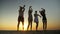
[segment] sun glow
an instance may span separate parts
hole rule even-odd
[[[24,30],[27,30],[27,26],[28,26],[25,22],[24,26]]]

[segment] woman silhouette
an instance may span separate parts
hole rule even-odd
[[[23,15],[24,17],[25,6],[25,4],[22,8],[20,5],[19,14],[18,19],[17,30],[19,30],[19,26],[20,22],[22,22],[23,28],[24,30],[24,19]]]
[[[33,10],[31,5],[29,8],[28,15],[28,24],[27,31],[29,27],[30,24],[31,27],[30,28],[32,31],[32,23],[33,19],[32,14]]]
[[[47,20],[45,12],[45,10],[46,9],[42,8],[41,7],[42,11],[39,11],[42,17],[43,26],[43,30],[46,30],[47,28]]]
[[[38,14],[37,15],[37,11],[35,11],[34,17],[34,21],[36,24],[36,29],[37,31],[39,21],[38,20],[38,16],[42,17]]]

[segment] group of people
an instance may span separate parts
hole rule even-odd
[[[36,30],[38,29],[38,25],[39,23],[38,18],[39,17],[37,16],[42,17],[43,26],[43,30],[46,30],[47,26],[47,17],[46,19],[45,9],[43,8],[41,8],[42,10],[38,12],[42,15],[37,14],[37,11],[35,11],[34,16],[34,21],[36,24]],[[23,28],[24,30],[24,17],[25,5],[23,6],[24,7],[20,6],[18,19],[17,30],[19,30],[19,26],[20,22],[22,22]],[[32,31],[32,24],[33,18],[32,13],[33,11],[32,6],[29,6],[28,15],[28,24],[27,31],[30,25],[31,26],[30,28]]]

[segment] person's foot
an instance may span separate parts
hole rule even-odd
[[[19,28],[17,28],[17,31],[19,31]]]

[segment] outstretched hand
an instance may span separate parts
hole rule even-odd
[[[42,17],[38,14],[38,15],[40,18]]]
[[[41,11],[38,12],[41,13]],[[40,18],[42,17],[40,16],[39,14]]]

